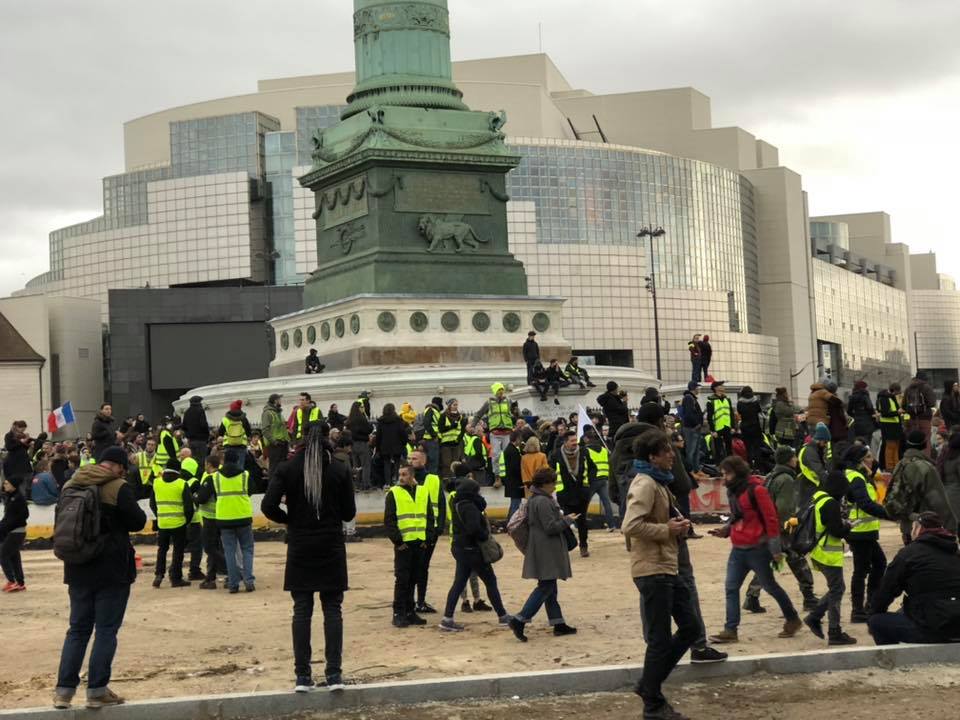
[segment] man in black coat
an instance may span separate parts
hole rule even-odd
[[[103,403],[95,417],[91,429],[91,437],[93,442],[92,455],[93,459],[99,461],[100,457],[105,450],[110,447],[118,444],[114,427],[115,420],[112,416],[112,406],[108,403]]]
[[[609,428],[609,437],[614,438],[618,429],[629,421],[629,411],[626,404],[626,394],[619,390],[618,384],[614,381],[609,381],[606,386],[606,392],[597,398],[597,402],[604,412]]]
[[[960,561],[956,535],[945,529],[941,518],[934,512],[923,512],[912,525],[912,542],[901,550],[890,564],[872,601],[875,614],[869,618],[869,629],[877,645],[887,645],[901,643],[941,643],[960,640]],[[905,594],[902,610],[896,613],[886,611],[900,594]]]
[[[519,507],[524,496],[521,465],[522,454],[520,447],[524,441],[521,429],[516,429],[510,434],[509,443],[502,453],[505,473],[503,477],[504,493],[505,497],[511,499],[506,519],[507,523]]]
[[[22,482],[32,478],[33,472],[29,450],[31,439],[27,431],[27,423],[21,420],[12,423],[10,431],[4,436],[4,448],[7,454],[3,462],[3,474],[9,478],[19,478]]]
[[[527,373],[527,385],[531,384],[533,379],[533,368],[540,358],[540,351],[539,346],[535,339],[537,333],[534,331],[530,331],[522,349],[523,358],[526,365]]]
[[[183,416],[181,428],[190,448],[193,457],[201,466],[208,452],[208,446],[210,435],[210,429],[201,396],[194,396],[190,398],[189,405]]]
[[[108,689],[112,663],[116,648],[116,636],[122,624],[132,584],[136,580],[135,553],[128,534],[142,530],[146,523],[146,515],[138,505],[134,490],[125,480],[126,455],[120,447],[107,447],[95,465],[91,464],[80,467],[64,487],[99,487],[101,534],[104,539],[103,549],[94,560],[82,564],[64,563],[64,582],[68,587],[70,602],[70,625],[63,647],[53,705],[59,709],[69,709],[80,680],[79,675],[93,627],[96,633],[88,670],[87,708],[121,704],[124,700]]]
[[[284,590],[291,593],[294,606],[292,630],[297,692],[309,692],[314,686],[311,668],[311,629],[315,594],[319,593],[324,619],[324,642],[326,687],[331,690],[342,690],[342,651],[343,637],[342,606],[344,593],[348,588],[347,562],[342,523],[351,521],[357,513],[350,469],[334,457],[327,441],[328,425],[313,425],[307,432],[307,441],[290,460],[281,464],[273,475],[261,505],[264,515],[273,521],[287,526],[287,551]]]
[[[557,500],[564,514],[578,514],[576,523],[579,539],[580,553],[582,557],[589,557],[587,516],[588,486],[585,457],[587,451],[579,445],[576,430],[568,430],[564,435],[561,443],[549,458],[550,467],[557,473]]]

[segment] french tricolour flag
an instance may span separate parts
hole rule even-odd
[[[68,402],[63,405],[55,409],[48,415],[47,422],[48,432],[53,433],[67,425],[75,422],[74,414],[71,402]]]

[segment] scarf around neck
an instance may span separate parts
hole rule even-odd
[[[653,478],[659,484],[664,485],[668,485],[674,481],[674,474],[670,471],[665,471],[655,467],[647,461],[641,460],[635,460],[634,465],[634,470],[638,473],[647,475]]]
[[[571,476],[576,476],[579,468],[579,454],[580,452],[579,447],[571,451],[565,447],[561,447],[561,455]]]

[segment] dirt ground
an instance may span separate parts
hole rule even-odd
[[[620,535],[591,531],[591,558],[572,557],[574,577],[561,585],[560,600],[567,621],[581,630],[576,637],[553,638],[542,614],[528,632],[530,643],[521,644],[497,625],[492,613],[456,616],[468,626],[466,632],[449,636],[438,631],[433,620],[428,627],[398,630],[391,627],[392,551],[386,539],[369,540],[347,545],[351,586],[344,605],[345,635],[344,671],[349,683],[641,662],[644,649],[638,610],[638,596],[630,578],[629,561]],[[129,699],[285,689],[292,687],[293,669],[289,624],[292,604],[282,587],[285,547],[281,542],[259,542],[256,551],[257,593],[230,595],[223,591],[201,591],[197,587],[152,589],[152,568],[145,568],[133,590],[114,665],[113,687]],[[0,597],[0,666],[7,668],[0,680],[0,708],[20,708],[48,704],[68,617],[68,601],[60,564],[47,549],[24,552],[28,592]],[[691,544],[707,632],[719,631],[723,622],[723,579],[729,541],[706,537]],[[789,640],[776,639],[782,620],[771,598],[763,596],[769,613],[743,616],[739,644],[728,648],[733,655],[812,650],[825,644],[807,632]],[[503,535],[506,557],[495,566],[508,612],[518,610],[534,583],[520,579],[521,556]],[[445,545],[434,556],[428,600],[440,609],[452,579],[453,561]],[[313,636],[317,675],[322,675],[322,632],[318,609]],[[900,542],[893,526],[884,529],[882,543],[891,558]],[[796,603],[800,600],[796,583],[789,572],[780,579]],[[845,628],[863,643],[871,642],[864,625]],[[140,546],[147,565],[152,563],[152,547]],[[816,577],[818,591],[826,588],[821,576]]]
[[[761,676],[741,681],[700,683],[668,688],[668,695],[675,709],[694,720],[733,718],[737,720],[806,720],[842,716],[847,720],[900,720],[906,717],[955,717],[960,698],[960,668],[953,666],[926,666],[892,671],[876,670],[848,671],[791,677]],[[495,702],[434,703],[412,707],[396,707],[304,715],[311,720],[418,720],[513,720],[518,717],[566,718],[588,717],[592,720],[621,720],[640,717],[642,709],[640,699],[630,693],[610,693],[582,696],[525,700],[519,698]]]

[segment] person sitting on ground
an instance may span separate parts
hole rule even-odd
[[[940,643],[960,641],[960,559],[956,535],[945,529],[941,518],[934,512],[924,512],[919,515],[912,525],[911,534],[912,542],[900,551],[890,564],[873,599],[874,614],[869,619],[869,629],[877,645],[888,645],[900,643]],[[905,594],[902,609],[895,613],[888,612],[889,607],[900,594]]]
[[[33,503],[39,506],[44,506],[55,505],[59,497],[60,489],[53,475],[49,470],[49,461],[43,459],[38,462],[36,468],[36,473],[33,479],[30,498]]]

